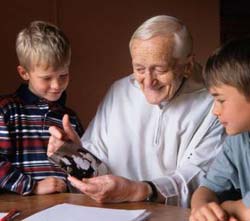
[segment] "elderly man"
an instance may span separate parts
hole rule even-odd
[[[144,22],[134,33],[130,42],[130,49],[134,73],[118,81],[113,84],[99,107],[95,117],[91,122],[81,140],[81,145],[90,151],[108,165],[111,174],[102,176],[79,180],[73,177],[68,177],[72,184],[85,194],[100,202],[144,201],[143,200],[162,202],[173,205],[188,207],[190,202],[190,196],[199,183],[199,179],[205,172],[219,150],[223,139],[223,130],[216,118],[211,113],[212,99],[202,83],[201,78],[201,68],[194,60],[192,52],[192,38],[189,32],[182,22],[173,17],[163,15],[154,17]],[[79,139],[73,131],[65,115],[64,120],[64,132],[54,127],[50,127],[51,136],[49,144],[48,155],[52,154],[61,144],[63,138],[67,137],[76,143],[80,143]]]

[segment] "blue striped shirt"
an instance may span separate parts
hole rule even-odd
[[[18,193],[24,195],[30,194],[35,186],[36,182],[45,178],[51,176],[61,179],[66,180],[66,174],[59,168],[53,165],[47,158],[47,147],[49,136],[48,128],[53,125],[62,128],[62,118],[64,114],[68,114],[72,125],[80,137],[83,133],[83,128],[76,114],[70,109],[65,106],[66,96],[65,92],[57,102],[50,102],[35,95],[29,90],[27,85],[22,84],[14,94],[6,96],[0,97],[0,189]]]

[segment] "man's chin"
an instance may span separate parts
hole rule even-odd
[[[153,105],[159,105],[163,100],[163,99],[148,97],[146,97],[147,102]]]
[[[154,91],[153,92],[151,91],[144,91],[144,95],[146,99],[148,102],[149,103],[154,105],[158,105],[162,103],[160,102],[166,101],[168,100],[169,94],[165,94],[159,91],[158,92]]]

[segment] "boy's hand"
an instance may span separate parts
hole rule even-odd
[[[48,177],[38,182],[33,191],[34,194],[39,195],[54,193],[59,192],[66,192],[67,188],[65,181],[54,177]]]
[[[221,204],[222,208],[227,211],[227,213],[231,216],[229,221],[239,220],[242,221],[249,221],[250,213],[250,209],[246,207],[242,201],[243,200],[239,200],[235,201],[226,201]],[[235,217],[234,219],[232,218]]]
[[[69,120],[69,117],[66,113],[63,118],[63,130],[54,126],[49,127],[49,131],[51,135],[49,139],[47,154],[49,156],[50,156],[62,146],[64,142],[69,140],[76,144],[81,144],[80,139],[76,132],[74,130]]]
[[[197,208],[193,208],[191,212],[191,217],[190,215],[189,221],[226,221],[228,220],[228,216],[226,212],[219,204],[215,202],[211,202],[201,206],[202,207]]]

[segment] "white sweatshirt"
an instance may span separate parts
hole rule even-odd
[[[186,81],[176,96],[169,102],[159,105],[155,105],[149,104],[132,75],[131,75],[115,82],[110,89],[99,108],[95,117],[90,124],[82,138],[82,143],[85,148],[89,150],[105,163],[107,164],[112,174],[122,176],[134,180],[151,180],[166,199],[166,204],[175,205],[186,207],[190,206],[190,198],[192,193],[199,184],[200,177],[202,176],[220,149],[223,138],[223,130],[215,116],[212,115],[211,110],[213,99],[205,88],[191,79]]]

